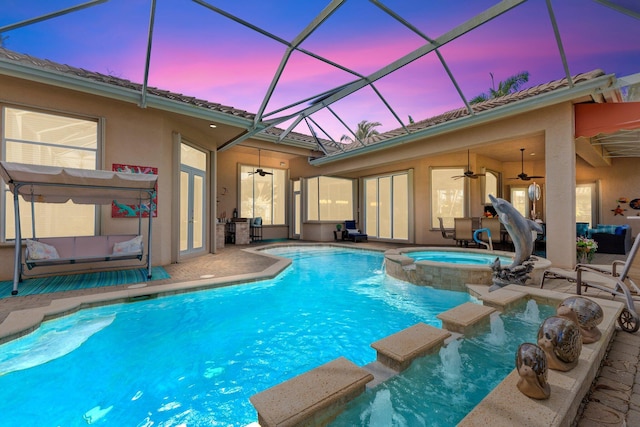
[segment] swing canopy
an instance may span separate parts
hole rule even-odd
[[[20,195],[26,202],[64,203],[70,200],[78,204],[110,204],[115,200],[121,203],[132,204],[148,201],[152,198],[158,176],[153,174],[142,174],[70,168],[25,164],[0,161],[0,175],[8,185],[12,193]]]

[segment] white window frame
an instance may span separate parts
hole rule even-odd
[[[307,206],[305,210],[306,212],[306,222],[342,222],[346,220],[354,219],[355,194],[356,194],[355,186],[357,182],[356,180],[349,178],[318,176],[305,179],[304,183],[307,196],[306,200]],[[321,204],[326,203],[333,203],[337,201],[332,198],[326,199],[321,199],[323,180],[338,180],[348,182],[350,185],[351,190],[350,201],[350,212],[349,217],[323,217],[322,214]],[[317,206],[317,218],[312,218],[310,206],[314,202]],[[316,184],[315,190],[314,192],[310,191],[311,186]]]
[[[244,207],[242,198],[244,181],[243,176],[258,169],[258,165],[238,164],[238,199],[239,215],[242,217],[252,218],[256,216],[262,217],[262,225],[267,226],[274,225],[279,226],[283,226],[287,225],[287,210],[288,188],[289,178],[287,169],[268,168],[261,166],[261,169],[267,172],[284,174],[282,178],[283,182],[283,187],[279,192],[279,197],[282,197],[282,202],[279,201],[277,207],[274,203],[274,184],[273,177],[276,175],[265,175],[268,177],[272,177],[271,182],[271,217],[256,215],[255,198],[255,177],[261,175],[255,174],[250,175],[253,195],[250,208]],[[276,213],[276,208],[283,209],[282,222],[274,222],[274,218],[278,216]]]
[[[445,228],[450,229],[454,228],[453,217],[464,217],[468,216],[469,208],[469,188],[466,177],[454,181],[453,177],[463,175],[465,170],[465,167],[431,167],[429,174],[430,183],[429,186],[430,191],[431,229],[440,229],[438,218],[442,216]],[[447,212],[440,211],[440,204],[435,200],[436,194],[442,191],[434,187],[434,172],[441,172],[445,177],[450,177],[450,184],[460,187],[461,194],[454,195],[456,199],[460,199],[461,207],[461,211],[456,213],[452,208]]]
[[[68,151],[91,152],[95,155],[95,163],[91,170],[98,170],[102,162],[103,141],[102,134],[104,128],[102,119],[94,117],[36,108],[10,104],[0,104],[0,115],[2,122],[2,131],[0,135],[0,159],[8,160],[8,144],[20,144],[23,148],[28,145],[53,148],[57,149],[62,148]],[[16,139],[7,135],[7,109],[18,110],[27,113],[32,113],[55,117],[60,117],[95,123],[96,130],[95,141],[95,148],[82,148],[76,145],[64,145],[57,141]],[[13,202],[9,203],[8,200],[13,198],[7,186],[3,185],[0,189],[0,242],[13,242],[14,238],[7,238],[7,231],[14,228],[7,221],[8,209],[14,210]],[[25,225],[23,229],[23,237],[29,237],[32,233],[31,227],[26,226],[31,223],[31,205],[28,209],[21,209],[21,223]],[[93,205],[93,224],[91,235],[98,234],[100,227],[99,210]],[[77,232],[69,232],[37,233],[36,237],[60,237],[68,235],[77,235]],[[51,163],[47,165],[60,166],[69,166],[65,164],[61,165]],[[38,216],[38,202],[34,206]],[[71,201],[66,205],[74,205]],[[55,207],[48,206],[54,210]],[[28,161],[20,160],[24,163]],[[36,218],[36,227],[38,222]]]

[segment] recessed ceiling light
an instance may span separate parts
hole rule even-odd
[[[217,128],[217,125],[216,125],[212,123],[208,126],[213,129],[213,128]]]
[[[533,152],[529,154],[532,156],[535,156],[536,154],[537,153]]]

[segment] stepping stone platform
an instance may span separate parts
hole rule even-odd
[[[436,316],[443,322],[443,328],[453,332],[459,333],[467,336],[477,328],[484,326],[490,322],[490,315],[497,310],[491,307],[468,302],[442,313]]]
[[[345,404],[362,393],[365,389],[367,383],[374,378],[372,374],[354,364],[345,358],[341,357],[250,397],[250,401],[258,412],[258,422],[261,427],[314,426],[327,424],[341,412]]]
[[[417,324],[371,344],[371,347],[377,351],[377,360],[384,365],[398,372],[405,370],[410,366],[413,360],[438,350],[447,338],[451,336],[450,332],[421,323]]]

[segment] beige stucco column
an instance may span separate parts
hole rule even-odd
[[[557,267],[570,268],[575,265],[575,256],[576,252],[575,243],[576,230],[575,225],[575,169],[576,165],[575,154],[575,146],[573,136],[574,122],[573,105],[568,102],[553,108],[553,119],[547,121],[547,126],[545,132],[545,177],[546,187],[545,210],[546,232],[546,250],[547,258]]]

